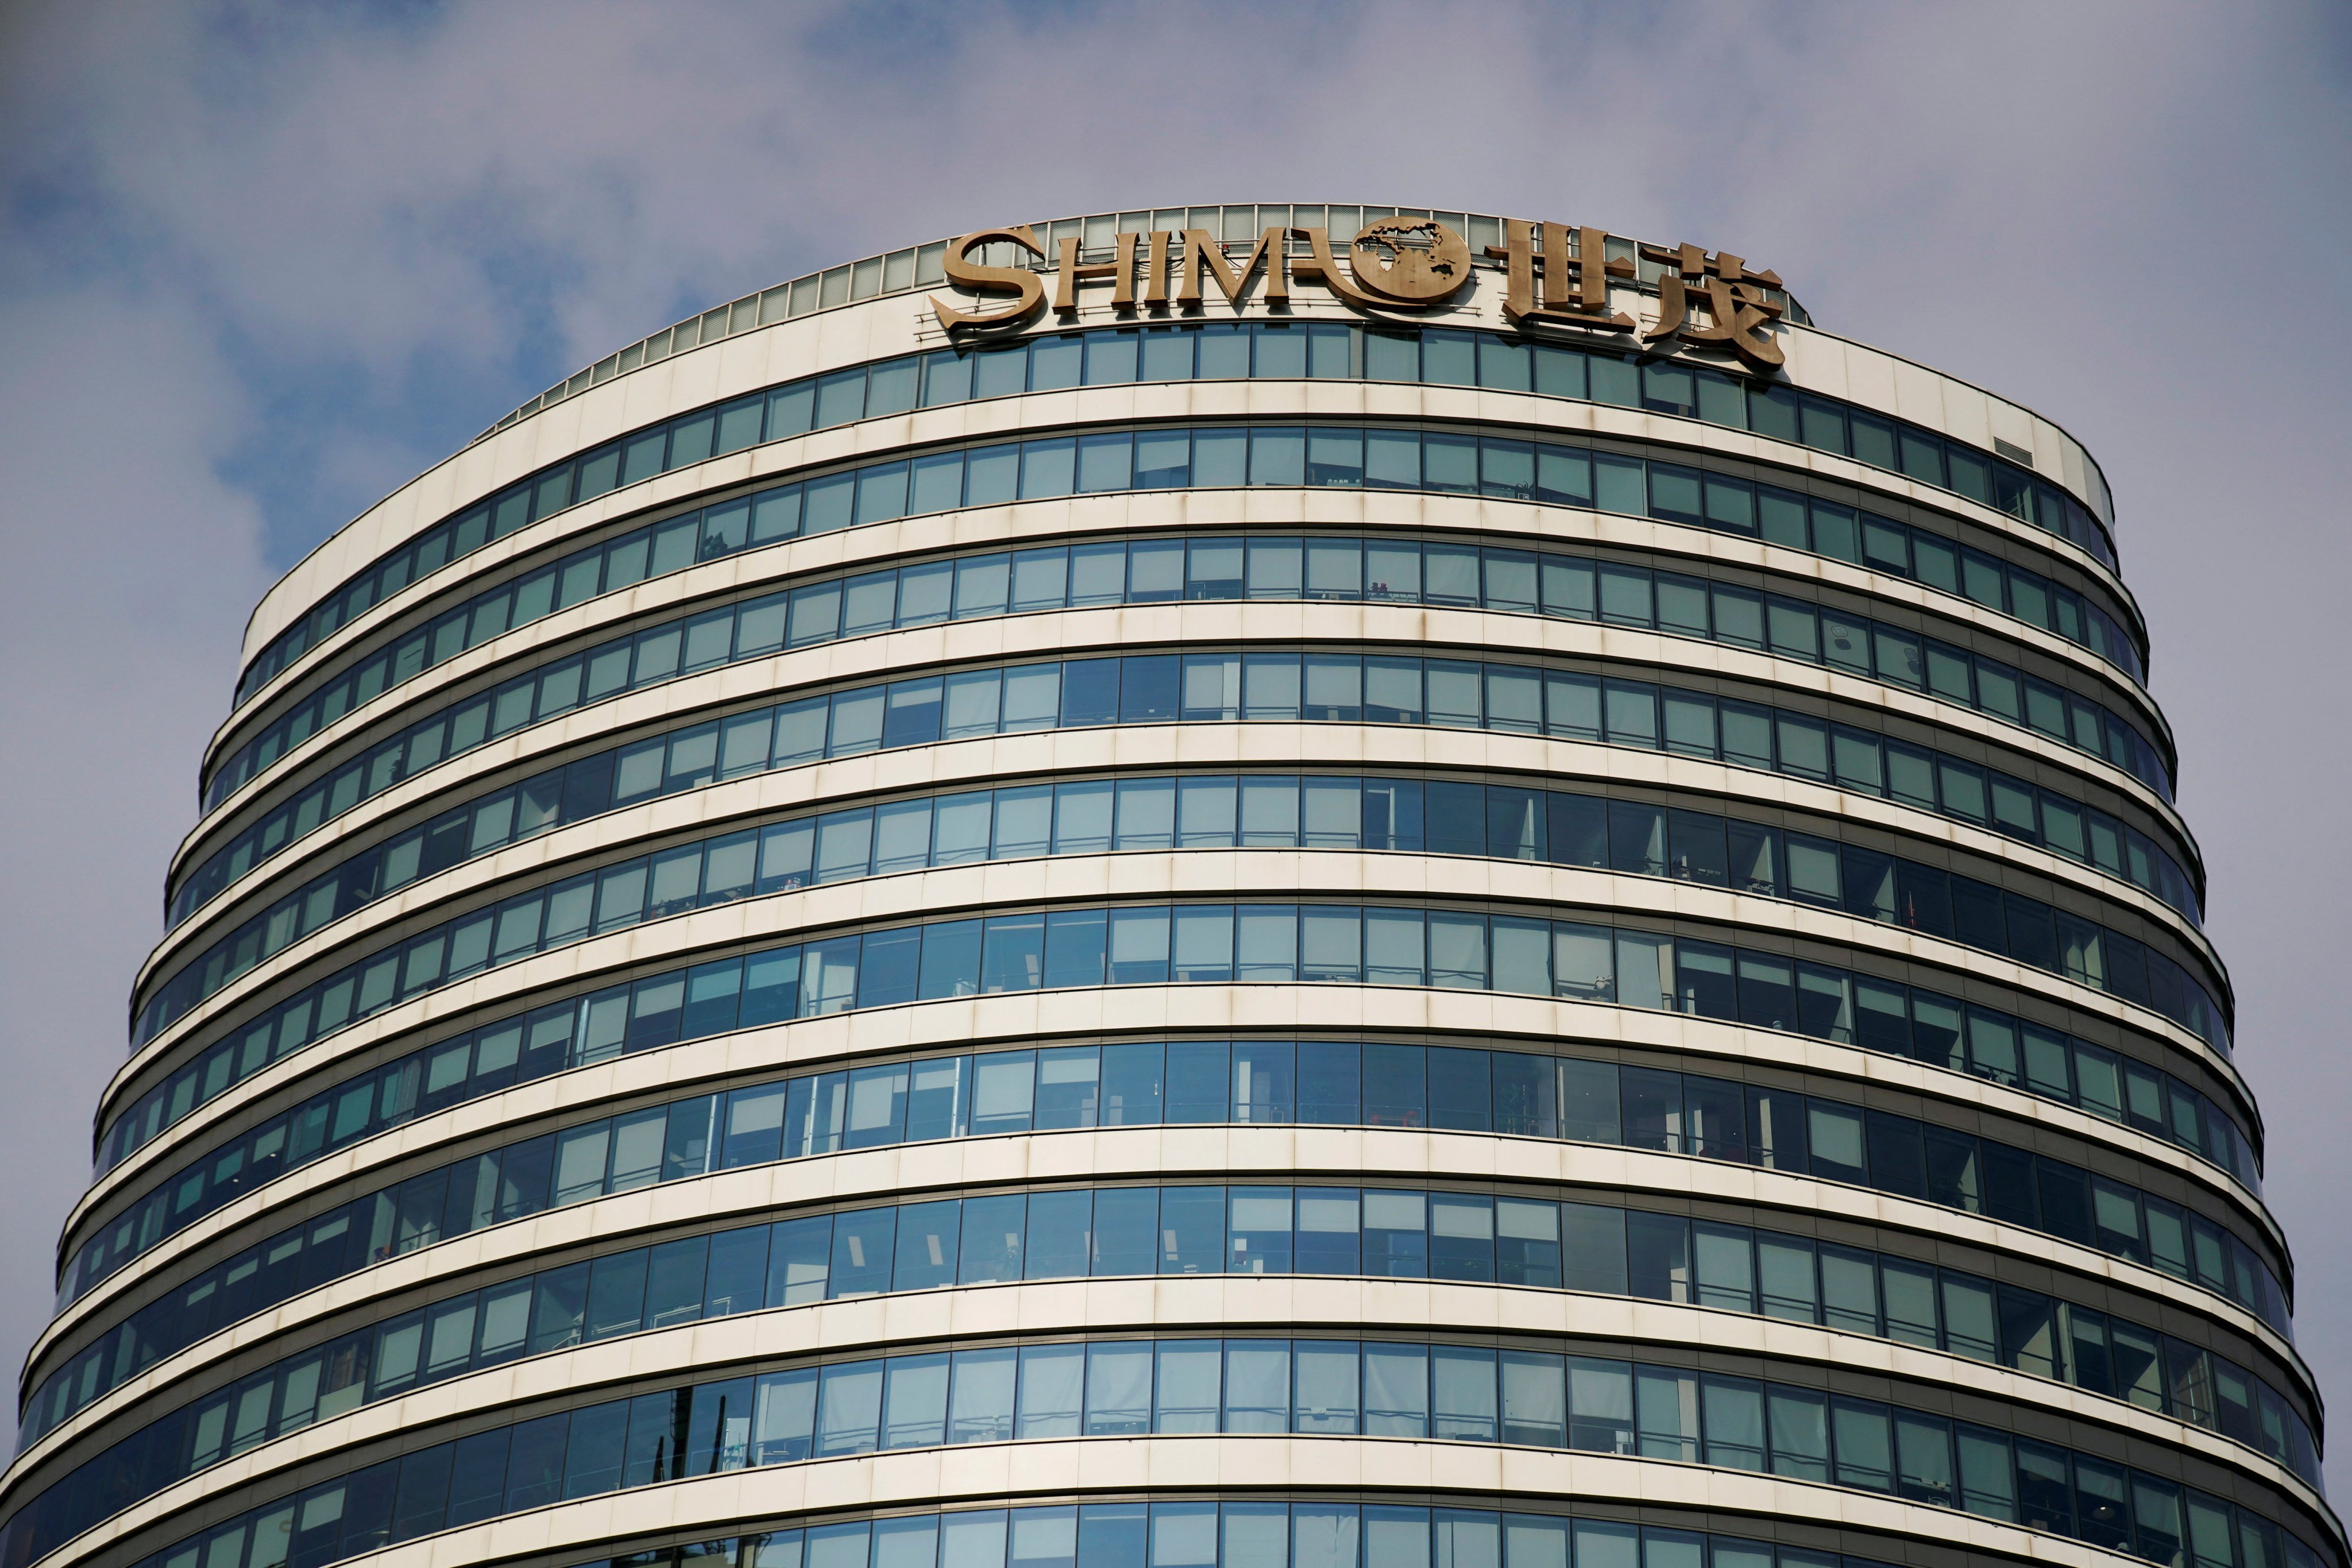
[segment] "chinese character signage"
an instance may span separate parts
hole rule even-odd
[[[1343,267],[1322,227],[1269,226],[1237,266],[1207,229],[1118,233],[1110,260],[1084,261],[1076,237],[1060,239],[1052,309],[1066,318],[1078,314],[1082,289],[1108,288],[1108,305],[1121,313],[1199,310],[1205,280],[1236,306],[1263,270],[1262,298],[1287,304],[1293,281],[1316,283],[1350,308],[1370,314],[1433,308],[1452,301],[1472,277],[1471,248],[1451,226],[1431,219],[1396,216],[1370,222],[1346,245]],[[1730,352],[1750,369],[1768,372],[1784,362],[1771,326],[1784,310],[1778,274],[1749,269],[1742,257],[1688,245],[1667,248],[1615,239],[1598,228],[1505,219],[1505,244],[1485,247],[1487,259],[1502,262],[1507,284],[1503,313],[1530,334],[1560,328],[1632,335],[1643,346],[1675,342]],[[951,334],[1009,328],[1026,321],[1047,305],[1045,279],[1026,267],[982,265],[972,254],[990,245],[1009,245],[1045,259],[1034,231],[1025,226],[975,231],[950,244],[943,265],[950,282],[977,297],[1012,297],[993,310],[967,310],[933,296],[936,317]],[[1643,325],[1612,300],[1611,283],[1621,281],[1620,300],[1634,300],[1640,260],[1658,268],[1656,313]]]

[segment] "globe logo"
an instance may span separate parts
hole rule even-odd
[[[1457,289],[1471,275],[1471,258],[1465,239],[1447,226],[1431,219],[1398,216],[1378,219],[1360,229],[1351,243],[1351,267],[1359,285],[1384,300],[1405,305],[1424,305],[1441,300]]]

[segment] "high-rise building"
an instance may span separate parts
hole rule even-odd
[[[263,598],[131,1009],[132,1051],[97,1110],[97,1174],[60,1239],[58,1310],[24,1367],[21,1450],[0,1492],[0,1568],[1834,1568],[1853,1564],[2347,1568],[2345,1535],[2319,1489],[2320,1398],[2290,1336],[2291,1258],[2261,1193],[2261,1119],[2231,1056],[2230,982],[2199,921],[2203,880],[2099,468],[2058,425],[1992,394],[1826,330],[1739,257],[1469,214],[1235,205],[1097,216],[875,256],[731,302],[633,345],[553,387],[335,533]]]

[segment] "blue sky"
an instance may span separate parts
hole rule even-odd
[[[2268,1112],[2270,1194],[2298,1249],[2301,1343],[2329,1388],[2352,1387],[2352,1254],[2339,1202],[2352,1177],[2343,1046],[2347,774],[2345,411],[2352,403],[2352,319],[2337,273],[2352,252],[2352,11],[2313,5],[1729,4],[866,5],[126,5],[99,2],[0,13],[0,721],[13,765],[0,770],[0,1164],[10,1179],[0,1247],[42,1259],[88,1174],[89,1107],[122,1056],[126,986],[158,931],[163,867],[194,817],[195,758],[226,711],[244,617],[266,584],[335,528],[552,380],[699,308],[828,263],[1003,221],[1232,199],[1367,202],[1516,213],[1728,248],[1782,273],[1825,328],[1931,363],[2037,407],[2087,442],[2116,490],[2124,566],[2155,627],[2154,686],[2179,735],[2183,806],[2208,855],[2212,928],[2238,984],[2241,1061]],[[0,1279],[0,1344],[16,1354],[47,1317],[45,1270]]]

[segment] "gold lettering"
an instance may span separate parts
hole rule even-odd
[[[1686,244],[1670,251],[1644,245],[1643,251],[1649,259],[1667,264],[1660,276],[1660,309],[1656,323],[1643,335],[1650,342],[1673,336],[1682,330],[1687,319],[1685,277],[1702,277],[1706,269],[1703,248]]]
[[[1058,278],[1054,309],[1062,315],[1074,317],[1078,309],[1076,291],[1079,284],[1108,279],[1114,283],[1113,309],[1130,311],[1136,303],[1133,287],[1138,233],[1121,232],[1115,236],[1115,259],[1109,262],[1081,263],[1078,258],[1082,244],[1076,237],[1066,237],[1059,241]]]
[[[1044,304],[1044,287],[1036,274],[1026,268],[982,266],[966,259],[973,249],[991,243],[1013,242],[1042,258],[1046,255],[1029,226],[983,229],[962,237],[950,246],[942,263],[949,280],[976,293],[1014,293],[1019,297],[1004,310],[984,314],[954,310],[934,295],[931,303],[943,328],[950,331],[959,327],[992,328],[1014,324],[1026,319]]]
[[[1547,221],[1541,226],[1542,246],[1547,261],[1544,270],[1545,282],[1543,302],[1547,309],[1566,309],[1570,303],[1569,282],[1570,239],[1567,226]],[[1550,264],[1553,258],[1558,258],[1559,265]],[[1605,291],[1602,304],[1605,309]]]
[[[1148,307],[1164,309],[1168,303],[1167,279],[1171,235],[1166,231],[1152,231],[1150,236],[1146,289],[1143,302]]]
[[[1376,309],[1381,302],[1356,288],[1336,261],[1329,247],[1328,229],[1321,227],[1302,227],[1292,231],[1304,236],[1309,247],[1309,255],[1291,263],[1291,272],[1300,279],[1317,278],[1339,300],[1360,310]]]
[[[1229,301],[1237,305],[1250,278],[1264,260],[1267,269],[1266,300],[1288,301],[1285,250],[1286,228],[1268,226],[1237,272],[1228,264],[1219,245],[1205,228],[1185,230],[1180,270],[1181,279],[1176,300],[1180,307],[1197,308],[1202,300],[1200,280],[1202,271],[1208,272]]]
[[[1636,324],[1630,316],[1608,311],[1607,278],[1633,275],[1630,262],[1604,262],[1606,237],[1601,230],[1587,227],[1578,230],[1578,253],[1570,254],[1567,226],[1551,223],[1541,224],[1542,249],[1539,257],[1533,249],[1530,225],[1521,220],[1505,220],[1506,247],[1486,247],[1487,256],[1507,261],[1508,285],[1505,303],[1506,316],[1516,324],[1560,323],[1614,330],[1633,330]],[[1534,282],[1538,264],[1543,283],[1541,305],[1536,303]]]
[[[1054,309],[1066,318],[1078,315],[1083,287],[1109,281],[1114,310],[1201,309],[1205,272],[1229,303],[1239,309],[1262,267],[1265,300],[1288,303],[1291,279],[1319,282],[1340,302],[1366,313],[1424,308],[1451,300],[1470,279],[1470,248],[1452,228],[1429,218],[1389,217],[1370,222],[1351,238],[1349,267],[1341,267],[1325,227],[1267,226],[1237,268],[1209,229],[1114,233],[1112,259],[1088,263],[1077,237],[1058,239]],[[1777,273],[1753,270],[1736,254],[1691,246],[1638,247],[1640,257],[1660,264],[1658,312],[1648,331],[1610,303],[1611,282],[1640,276],[1634,258],[1609,257],[1610,236],[1595,227],[1506,218],[1501,224],[1505,245],[1485,247],[1485,256],[1506,263],[1505,317],[1517,326],[1559,325],[1638,332],[1642,340],[1727,348],[1754,370],[1779,366],[1783,355],[1769,329],[1788,309]],[[1042,279],[1027,266],[988,266],[971,258],[984,246],[1008,243],[1043,259],[1046,255],[1031,226],[1014,226],[976,231],[952,242],[942,264],[950,281],[976,294],[1013,296],[1001,310],[965,312],[934,295],[931,306],[945,329],[1010,327],[1024,321],[1046,303]],[[1292,259],[1286,249],[1293,236],[1304,240],[1307,254]],[[1145,276],[1139,300],[1135,283],[1139,263]]]
[[[1396,305],[1417,308],[1437,304],[1451,297],[1470,279],[1471,258],[1466,242],[1449,226],[1431,219],[1398,216],[1376,219],[1358,232],[1351,246],[1351,263],[1358,286]]]
[[[1506,219],[1503,226],[1507,242],[1503,247],[1487,246],[1485,252],[1489,258],[1506,260],[1507,289],[1504,309],[1507,318],[1516,323],[1537,313],[1534,290],[1535,261],[1528,225],[1521,220]],[[1551,277],[1548,268],[1545,276],[1548,285]]]
[[[1588,226],[1578,230],[1578,256],[1570,260],[1578,268],[1579,289],[1572,309],[1605,316],[1608,312],[1607,279],[1612,276],[1633,279],[1637,271],[1632,260],[1607,261],[1605,232]],[[1619,314],[1612,322],[1630,330],[1634,324],[1631,318]]]
[[[1766,327],[1782,314],[1782,308],[1762,290],[1781,287],[1777,273],[1748,271],[1741,256],[1719,251],[1711,262],[1704,247],[1685,243],[1675,248],[1643,247],[1645,258],[1664,265],[1660,279],[1660,309],[1655,323],[1643,335],[1649,343],[1674,338],[1691,344],[1729,348],[1750,368],[1768,371],[1783,363],[1784,354]],[[1689,296],[1695,291],[1705,297],[1713,321],[1707,326],[1697,326],[1689,310]]]

